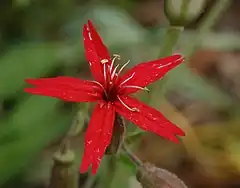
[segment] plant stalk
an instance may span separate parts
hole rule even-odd
[[[131,161],[137,166],[140,167],[138,166],[142,166],[143,163],[142,162],[128,147],[125,143],[123,143],[122,148],[122,149],[126,154]]]

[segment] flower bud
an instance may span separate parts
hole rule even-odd
[[[109,146],[107,148],[105,154],[108,155],[113,155],[117,153],[121,147],[122,144],[124,140],[125,126],[124,120],[123,119],[120,115],[116,113],[114,124],[113,132],[111,142]]]
[[[49,188],[76,188],[78,187],[77,176],[77,172],[74,167],[74,159],[75,157],[73,151],[69,150],[67,150],[64,152],[60,151],[55,154],[53,160],[54,158],[54,163],[52,169],[50,181]]]
[[[200,15],[203,10],[205,6],[206,0],[164,0],[164,11],[167,18],[172,26],[185,26],[194,20]]]
[[[139,169],[136,176],[137,176],[137,179],[141,184],[143,188],[187,188],[187,187],[183,181],[179,179],[176,175],[164,169],[159,168],[149,163],[144,163]]]

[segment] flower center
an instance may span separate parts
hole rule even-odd
[[[113,85],[108,87],[106,92],[103,93],[103,99],[106,101],[114,102],[117,98],[117,88]]]
[[[108,101],[113,102],[116,100],[120,100],[119,95],[119,91],[117,90],[121,89],[130,88],[143,90],[150,91],[146,88],[140,87],[141,86],[130,85],[128,84],[129,80],[133,79],[133,78],[135,75],[135,73],[134,73],[128,78],[123,81],[118,85],[115,84],[118,82],[118,78],[121,73],[126,66],[131,62],[129,61],[128,61],[118,70],[119,64],[116,65],[114,69],[114,62],[115,64],[116,60],[120,60],[120,56],[116,54],[114,54],[110,65],[108,64],[109,60],[107,59],[102,59],[101,62],[103,65],[103,67],[104,83],[102,84],[95,81],[94,82],[100,86],[103,90],[103,95],[102,97],[105,101],[110,102]]]

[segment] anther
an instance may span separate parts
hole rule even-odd
[[[107,63],[109,61],[106,59],[102,59],[101,62],[103,64]]]
[[[120,55],[118,54],[113,54],[113,57],[116,57],[120,59]]]
[[[139,112],[140,110],[139,109],[134,107],[132,108],[125,104],[119,96],[117,96],[118,99],[123,105],[125,107],[129,110],[135,112]]]
[[[135,74],[134,72],[130,77],[125,80],[119,85],[120,87],[127,82],[132,79]]]
[[[131,85],[127,85],[122,87],[123,88],[132,88],[137,89],[144,90],[148,92],[150,92],[150,91],[147,87],[143,87]]]

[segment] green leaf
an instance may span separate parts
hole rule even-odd
[[[50,141],[58,135],[63,132],[64,129],[69,123],[70,118],[68,117],[63,118],[59,115],[53,115],[45,120],[37,123],[33,124],[31,129],[29,129],[29,135],[25,134],[22,138],[8,144],[2,145],[0,149],[2,153],[0,157],[0,171],[1,175],[0,180],[0,185],[1,185],[12,176],[18,173],[22,169],[24,169],[37,153]],[[49,126],[47,130],[45,126]]]
[[[37,122],[43,120],[48,115],[52,113],[56,110],[56,106],[59,100],[51,98],[39,96],[30,96],[30,97],[26,99],[21,101],[21,102],[15,109],[12,113],[12,115],[8,121],[9,122],[0,122],[0,126],[2,130],[0,134],[0,139],[2,140],[5,136],[13,133],[17,133],[19,134],[23,132],[28,130],[32,125],[33,122]]]
[[[17,173],[22,169],[24,169],[37,153],[52,140],[67,131],[67,129],[71,124],[73,116],[68,114],[62,114],[56,110],[58,100],[53,99],[45,97],[30,96],[30,98],[18,106],[11,118],[6,122],[1,122],[1,127],[8,127],[2,135],[1,133],[1,142],[0,149],[1,153],[0,158],[0,171],[1,175],[0,180],[0,186],[9,178]],[[6,138],[10,138],[15,138],[6,143]]]
[[[94,6],[84,7],[84,9],[77,10],[75,18],[65,26],[64,31],[70,35],[75,38],[80,38],[81,34],[79,31],[82,27],[89,19],[93,20],[94,24],[104,41],[104,42],[108,47],[113,46],[127,45],[132,44],[136,44],[144,39],[146,34],[146,30],[139,25],[128,13],[117,7],[106,5],[98,5]]]
[[[60,65],[63,62],[58,61],[59,52],[60,44],[54,44],[48,43],[50,44],[23,44],[18,46],[12,47],[14,48],[8,50],[0,59],[0,97],[8,97],[8,95],[15,94],[15,92],[19,90],[23,87],[24,83],[24,79],[28,77],[39,77],[47,73],[52,69]]]
[[[129,177],[133,176],[134,174],[135,173],[124,164],[120,162],[118,162],[117,165],[117,171],[116,169],[115,175],[112,182],[111,187],[118,188],[129,187]]]
[[[127,144],[131,144],[139,140],[141,137],[145,132],[143,130],[139,129],[135,130],[137,131],[131,132],[129,133],[125,139],[125,142],[127,142]]]
[[[100,34],[105,44],[110,50],[112,54],[117,53],[121,53],[122,60],[121,64],[125,62],[129,59],[131,60],[131,65],[133,65],[141,60],[141,55],[138,50],[144,47],[145,52],[147,40],[146,41],[147,32],[144,28],[139,25],[128,13],[118,7],[106,5],[97,5],[95,6],[88,6],[81,8],[76,11],[76,15],[63,29],[64,33],[66,33],[70,36],[69,38],[74,42],[80,38],[82,38],[80,31],[82,27],[87,21],[89,19],[93,20],[93,22],[97,30]]]
[[[187,68],[185,64],[182,64],[171,71],[161,80],[158,82],[160,90],[158,91],[152,91],[150,92],[155,92],[157,93],[152,93],[153,97],[152,102],[154,101],[158,101],[170,90],[184,90],[186,91],[186,95],[194,99],[204,101],[208,103],[213,106],[218,107],[227,106],[231,103],[231,99],[228,95],[205,79],[192,72],[189,68]],[[142,95],[144,102],[148,102],[150,98],[148,94],[144,94]],[[149,86],[150,90],[151,90],[152,86]],[[155,104],[150,104],[153,105]]]
[[[119,159],[117,159],[116,163],[116,167],[114,172],[109,172],[107,168],[108,168],[108,160],[109,160],[106,156],[103,161],[101,163],[101,167],[99,170],[98,174],[100,182],[98,186],[96,187],[101,188],[105,188],[106,186],[106,181],[109,181],[109,177],[113,177],[107,173],[115,173],[112,175],[114,175],[111,183],[111,187],[118,188],[128,187],[129,181],[128,183],[129,179],[130,176],[134,175],[135,170],[132,169],[127,166]]]
[[[216,106],[219,106],[228,105],[231,101],[230,97],[225,93],[213,85],[209,83],[206,79],[202,78],[189,70],[184,64],[182,65],[177,67],[168,74],[162,81],[165,85],[163,86],[169,89],[178,89],[176,88],[182,89],[186,89],[190,92],[187,94],[191,95],[196,98],[204,101],[209,102],[209,104]]]
[[[126,154],[121,154],[120,153],[119,160],[122,164],[123,165],[127,166],[125,167],[127,168],[133,172],[136,172],[136,167],[134,163],[129,159],[130,158],[125,155]]]

